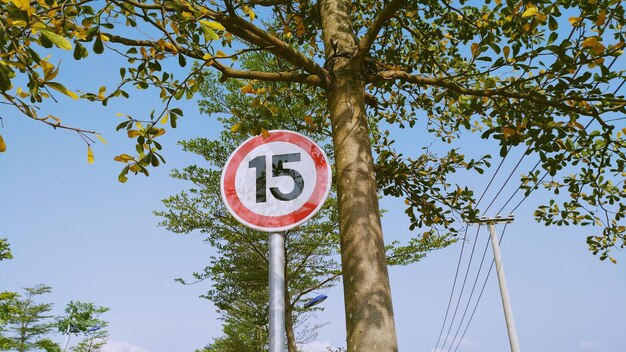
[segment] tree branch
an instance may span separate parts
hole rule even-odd
[[[362,60],[365,55],[370,49],[378,34],[385,24],[389,21],[405,2],[405,0],[392,0],[378,13],[365,35],[358,44],[358,48],[356,53],[354,59],[358,61]]]
[[[328,283],[331,282],[337,278],[341,275],[341,273],[337,273],[332,275],[318,284],[303,291],[296,295],[295,296],[291,303],[292,307],[297,302],[305,295],[309,293],[322,287]]]
[[[246,4],[251,5],[268,6],[289,5],[293,3],[293,1],[291,0],[250,0],[246,2]]]
[[[463,87],[456,83],[443,78],[435,78],[416,75],[412,75],[403,71],[395,71],[381,71],[369,77],[368,82],[377,82],[394,80],[398,80],[419,85],[428,86],[434,86],[446,88],[458,94],[482,97],[503,97],[530,101],[541,106],[555,108],[560,110],[574,113],[585,116],[589,116],[596,120],[603,128],[610,130],[614,127],[607,124],[604,120],[599,117],[597,112],[585,110],[573,107],[561,102],[548,100],[545,96],[527,94],[509,91],[504,88],[492,89],[472,89]]]
[[[16,109],[26,116],[32,119],[43,123],[50,126],[55,129],[63,129],[72,131],[76,132],[81,135],[86,134],[98,135],[98,132],[69,126],[61,124],[59,119],[50,115],[43,117],[38,117],[35,111],[31,109],[25,104],[19,100],[3,91],[1,91],[0,94],[2,96],[9,102],[5,104],[14,106]],[[54,122],[48,120],[50,119],[54,120]]]
[[[323,77],[327,76],[328,72],[314,61],[307,57],[299,51],[280,39],[272,35],[266,31],[256,26],[250,22],[238,16],[226,16],[222,14],[214,14],[213,19],[220,23],[230,32],[236,35],[242,39],[253,43],[260,46],[267,46],[272,47],[268,50],[279,57],[301,68],[310,73]],[[262,40],[264,45],[259,45],[258,39]]]

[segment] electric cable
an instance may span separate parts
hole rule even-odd
[[[477,242],[478,234],[480,229],[479,225],[476,235],[476,239],[473,244],[466,270],[461,288],[456,305],[446,336],[442,345],[442,348],[444,348],[450,335],[450,332],[454,323],[463,294],[468,275],[470,270]]]
[[[452,288],[449,299],[444,318],[440,332],[435,349],[436,352],[442,337],[443,331],[445,327],[450,308],[454,293],[458,275],[462,258],[468,230],[470,228],[466,227],[463,239],[461,250],[458,261]]]
[[[462,316],[457,329],[455,332],[452,342],[448,351],[450,351],[454,345],[457,337],[465,319],[467,313],[475,291],[486,256],[489,247],[490,241],[488,236],[482,255],[479,267],[476,274],[469,297]],[[476,241],[478,241],[479,233],[477,235]],[[479,223],[479,232],[481,226]]]
[[[458,342],[456,347],[453,352],[457,351],[472,321],[484,292],[487,283],[495,263],[495,257],[492,261],[484,281],[480,292],[469,319],[461,337]],[[505,223],[503,230],[498,242],[501,244],[507,229],[508,224]],[[488,244],[490,243],[490,239],[488,239]]]
[[[442,335],[446,325],[447,319],[450,309],[452,300],[454,296],[455,289],[461,262],[463,255],[465,242],[467,237],[468,227],[466,227],[465,232],[463,238],[463,242],[456,269],[451,292],[445,314],[440,331],[435,350],[436,351],[440,344]],[[481,202],[502,166],[508,154],[509,149],[505,155],[501,160],[499,164],[476,204],[477,206]]]

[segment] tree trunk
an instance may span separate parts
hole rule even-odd
[[[349,14],[350,2],[343,0],[320,0],[320,8],[327,69],[330,73],[330,87],[327,93],[332,125],[335,154],[341,241],[341,249],[348,352],[397,352],[397,343],[390,289],[380,217],[369,132],[365,110],[365,100],[364,81],[361,75],[361,64],[350,59],[357,49]]]

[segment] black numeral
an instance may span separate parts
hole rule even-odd
[[[277,187],[270,187],[271,194],[277,199],[283,201],[288,201],[293,200],[300,196],[304,188],[304,181],[302,175],[296,170],[284,167],[286,163],[302,161],[300,153],[291,153],[287,154],[272,155],[272,177],[290,177],[294,183],[293,189],[289,193],[284,193]],[[267,183],[266,156],[260,155],[253,159],[249,163],[249,167],[256,169],[256,203],[262,203],[267,201]]]

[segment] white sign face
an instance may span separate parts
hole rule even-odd
[[[308,138],[293,131],[270,131],[270,137],[256,136],[246,141],[233,152],[222,171],[221,186],[222,197],[227,208],[236,219],[245,225],[262,231],[273,232],[283,231],[295,227],[312,217],[322,206],[330,190],[331,181],[330,164],[323,150]]]

